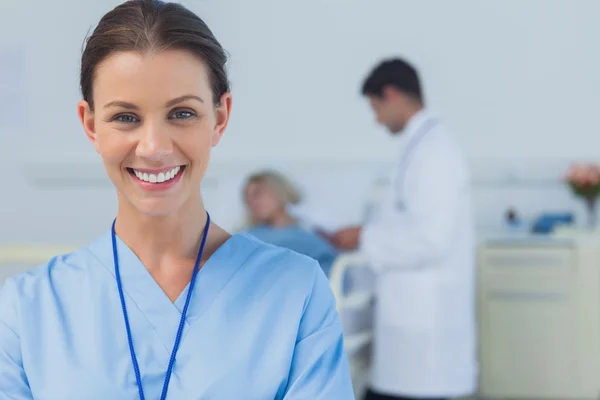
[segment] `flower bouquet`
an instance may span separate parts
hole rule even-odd
[[[589,228],[595,228],[596,224],[596,208],[598,196],[600,196],[600,166],[595,164],[574,164],[568,171],[565,180],[570,187],[574,195],[584,200],[588,211],[589,223]]]

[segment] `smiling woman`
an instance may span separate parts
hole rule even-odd
[[[57,256],[28,273],[10,278],[0,292],[0,394],[11,399],[106,399],[156,398],[189,399],[353,399],[340,323],[331,289],[317,262],[293,252],[265,244],[244,233],[230,235],[211,220],[203,205],[200,187],[210,159],[211,149],[218,144],[228,123],[232,103],[225,68],[225,52],[201,19],[181,5],[153,0],[131,0],[106,13],[85,45],[81,70],[82,99],[77,106],[83,129],[100,157],[117,193],[118,211],[111,228],[94,242],[69,254]]]
[[[208,165],[211,148],[217,145],[226,127],[231,107],[231,98],[226,82],[215,86],[220,90],[211,90],[212,75],[224,76],[221,74],[212,74],[201,57],[193,52],[172,47],[156,52],[149,43],[145,46],[138,47],[149,47],[147,51],[141,52],[134,49],[115,49],[92,69],[87,66],[84,54],[81,82],[84,98],[79,104],[78,109],[85,131],[103,160],[108,174],[117,189],[124,207],[133,207],[145,214],[156,216],[170,214],[186,204],[197,207],[202,203],[193,199],[199,196],[199,185]],[[88,43],[92,52],[99,52],[92,37]],[[165,181],[165,173],[169,174],[176,171],[172,179]],[[146,41],[160,40],[156,33]],[[111,32],[102,32],[103,41]],[[88,81],[94,75],[94,85],[89,85]],[[218,61],[223,66],[224,57]],[[117,229],[121,222],[117,219]]]

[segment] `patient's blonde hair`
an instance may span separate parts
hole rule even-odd
[[[301,195],[297,188],[288,179],[278,172],[271,170],[265,170],[254,173],[248,177],[244,186],[244,203],[245,201],[245,194],[248,187],[251,183],[257,183],[264,184],[272,188],[280,200],[286,205],[290,204],[294,205],[299,203],[301,200]],[[256,222],[252,220],[251,216],[247,215],[245,226],[248,227],[254,226]]]
[[[248,178],[245,186],[245,190],[250,183],[262,183],[272,188],[283,203],[287,204],[298,204],[301,199],[300,193],[292,183],[280,173],[272,170],[264,170],[253,174]]]

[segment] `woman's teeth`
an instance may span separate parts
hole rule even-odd
[[[155,174],[137,171],[138,170],[133,169],[134,173],[138,179],[146,182],[155,183],[162,183],[170,180],[174,178],[181,171],[181,167],[179,166],[168,171],[162,172]]]

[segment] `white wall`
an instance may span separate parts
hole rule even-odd
[[[294,163],[302,165],[312,159],[359,163],[385,161],[394,155],[396,145],[373,121],[372,115],[358,91],[365,72],[382,57],[397,54],[411,58],[421,70],[428,102],[456,134],[469,156],[479,163],[492,158],[496,167],[512,156],[522,160],[558,158],[562,164],[571,159],[597,159],[600,146],[595,113],[600,100],[600,53],[595,51],[600,33],[600,2],[593,0],[506,0],[499,2],[466,1],[328,0],[298,2],[229,0],[190,0],[184,3],[204,17],[231,55],[230,68],[234,94],[234,108],[230,129],[214,155],[215,163],[244,165]],[[0,123],[0,167],[5,174],[0,203],[0,241],[82,241],[109,227],[115,209],[111,188],[90,183],[91,189],[65,184],[59,188],[35,186],[30,174],[32,163],[43,169],[58,163],[74,163],[78,167],[62,169],[65,176],[97,175],[97,157],[85,139],[74,112],[78,94],[78,66],[83,37],[103,13],[119,1],[56,0],[49,2],[0,2]],[[483,194],[480,200],[493,210],[529,195],[521,193],[508,198],[510,192],[530,190],[495,188],[495,194]],[[556,207],[570,206],[568,194],[555,182],[550,184]],[[2,83],[8,81],[19,96],[2,94]],[[548,193],[526,207],[533,209],[543,207]],[[17,48],[8,59],[7,47]],[[1,73],[16,68],[9,78]],[[553,179],[558,179],[559,170],[552,170]],[[21,53],[23,68],[15,60]]]

